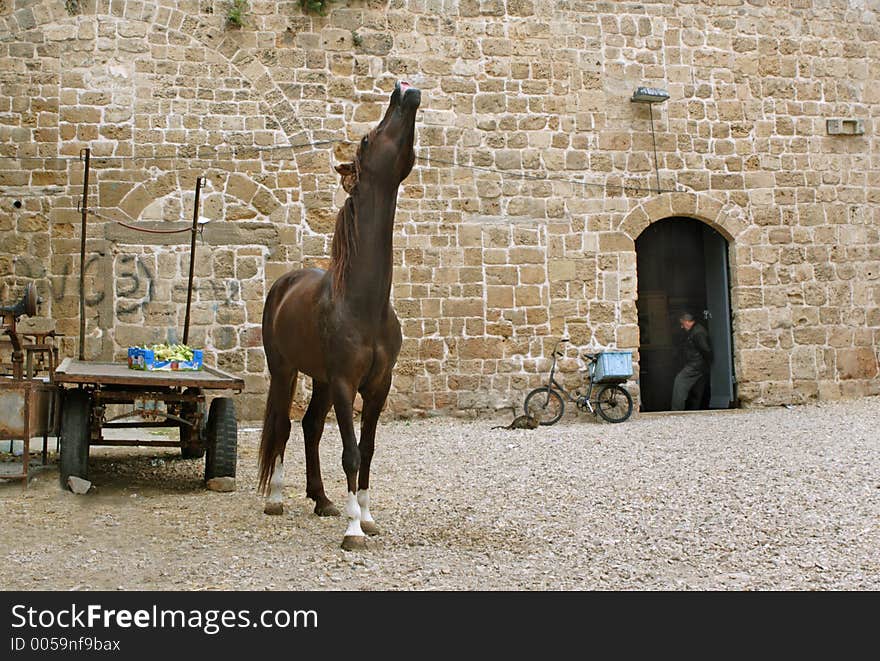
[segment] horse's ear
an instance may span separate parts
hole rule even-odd
[[[347,193],[351,193],[355,185],[357,176],[356,173],[356,169],[354,163],[343,163],[335,166],[335,170],[340,174],[343,188]]]
[[[343,177],[349,176],[355,173],[354,163],[343,163],[335,166],[335,170]]]

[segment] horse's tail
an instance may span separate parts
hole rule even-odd
[[[290,408],[291,402],[295,393],[297,372],[284,378],[277,374],[270,377],[270,384],[266,402],[266,406],[259,450],[258,485],[258,492],[264,495],[268,493],[270,480],[274,471],[277,458],[283,455],[291,431]]]
[[[265,496],[268,492],[269,481],[274,471],[276,458],[284,448],[285,439],[280,439],[273,429],[275,415],[271,395],[267,399],[259,451],[258,492]]]
[[[277,458],[283,455],[289,437],[291,425],[290,416],[290,407],[296,382],[296,371],[291,373],[277,367],[283,363],[275,350],[272,331],[273,321],[282,289],[281,279],[274,284],[267,296],[262,325],[264,348],[269,369],[270,377],[259,450],[258,475],[258,492],[264,495],[268,493],[270,480],[274,471]]]

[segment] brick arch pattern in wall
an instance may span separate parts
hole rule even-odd
[[[154,118],[162,119],[163,109],[144,111],[169,92],[149,79],[171,74],[160,61],[158,72],[145,67],[144,49],[159,41],[168,63],[191,59],[226,63],[242,89],[251,89],[260,111],[233,109],[230,121],[250,121],[256,115],[272,117],[276,129],[259,144],[298,144],[302,125],[290,103],[259,61],[242,51],[235,35],[160,3],[96,3],[74,18],[63,12],[63,3],[42,2],[0,18],[0,33],[41,32],[41,40],[63,54],[66,65],[53,79],[59,90],[54,124],[59,127],[46,154],[77,155],[83,146],[93,146],[91,207],[99,214],[144,221],[143,212],[161,200],[173,200],[178,189],[191,197],[201,151],[184,151],[188,139],[172,140],[168,150],[144,151],[143,147],[156,141],[136,135],[138,131],[150,132]],[[330,174],[329,158],[316,159],[314,153],[297,151],[286,162],[275,161],[260,178],[242,168],[242,172],[212,171],[201,205],[214,220],[236,221],[210,227],[200,258],[193,312],[193,341],[210,346],[219,365],[239,371],[251,366],[262,376],[259,328],[267,259],[283,264],[300,260],[299,245],[302,233],[320,234],[324,228],[306,211],[295,208],[300,195],[297,173],[325,165]],[[129,344],[160,339],[157,335],[181,331],[188,250],[159,250],[157,242],[136,252],[113,248],[113,242],[123,238],[126,231],[108,227],[106,236],[89,235],[91,239],[110,239],[87,262],[88,277],[87,344],[89,357],[111,358]],[[66,298],[75,297],[78,259],[71,253],[67,277],[53,279],[53,288]],[[51,315],[64,323],[76,321],[76,303],[57,305]],[[77,160],[66,178],[73,201],[77,195],[75,177],[82,168]],[[308,222],[301,227],[288,224],[291,208]],[[170,204],[186,219],[191,218],[191,206]],[[112,158],[130,159],[140,156],[150,160],[120,163]],[[216,122],[216,130],[227,128],[222,120]],[[87,105],[81,118],[74,110]],[[164,156],[185,155],[162,162]],[[120,287],[106,286],[117,278]],[[329,243],[323,235],[316,242]]]
[[[720,233],[730,243],[735,244],[737,236],[747,228],[747,222],[742,217],[739,207],[728,206],[705,193],[681,192],[660,194],[643,202],[630,211],[621,222],[619,230],[633,242],[633,251],[635,239],[652,223],[673,216],[686,216],[702,221]]]
[[[242,173],[208,170],[201,193],[200,216],[208,221],[196,243],[190,334],[190,344],[209,350],[207,362],[237,373],[263,373],[260,327],[266,280],[266,264],[274,251],[283,250],[281,235],[291,234],[285,241],[296,244],[299,228],[284,225],[286,208],[269,189]],[[161,341],[180,341],[184,320],[190,244],[190,233],[154,235],[145,234],[108,222],[103,234],[112,247],[109,257],[115,277],[113,296],[106,299],[113,308],[113,341],[117,359],[127,345]],[[171,201],[170,210],[184,208],[184,215],[163,220],[191,221],[196,171],[188,170],[174,173],[166,173],[156,179],[136,185],[118,204],[125,217],[137,221],[157,220],[151,210],[163,208],[162,201]],[[224,216],[227,209],[234,209],[239,219],[229,223]]]
[[[34,61],[48,63],[39,77],[50,103],[40,102],[40,125],[55,126],[31,137],[45,142],[28,151],[28,140],[17,140],[16,153],[67,156],[71,164],[58,176],[68,195],[52,203],[52,212],[71,211],[48,227],[54,260],[63,259],[67,267],[44,286],[58,292],[53,309],[47,311],[68,335],[71,352],[76,338],[78,250],[59,255],[58,239],[68,239],[78,226],[72,212],[78,197],[79,153],[84,146],[92,147],[90,207],[98,214],[147,221],[143,214],[163,199],[186,218],[191,212],[174,202],[173,188],[189,191],[202,163],[229,170],[208,175],[215,189],[203,198],[203,203],[225,226],[212,225],[206,234],[208,259],[199,260],[198,268],[210,271],[212,278],[196,276],[198,291],[193,311],[194,341],[214,348],[218,365],[234,371],[247,370],[256,394],[265,389],[265,371],[258,328],[266,286],[293,265],[324,265],[336,216],[329,184],[335,178],[330,147],[298,148],[262,158],[260,148],[302,144],[340,128],[347,106],[338,103],[322,121],[287,99],[300,88],[259,61],[272,49],[256,50],[252,32],[225,30],[221,15],[188,15],[177,2],[98,2],[83,6],[81,15],[69,16],[61,3],[43,0],[0,16],[0,35],[30,34],[29,41],[38,45]],[[86,357],[109,359],[130,344],[146,341],[164,329],[165,335],[179,333],[187,262],[182,247],[161,251],[156,241],[136,254],[113,246],[126,232],[106,225],[107,236],[90,236],[97,251],[87,258]],[[216,77],[230,82],[212,101],[231,106],[210,127],[215,137],[226,130],[232,135],[228,145],[198,139],[196,104],[204,98],[198,76],[209,77],[225,64],[227,70]],[[273,126],[241,143],[235,130],[266,117]],[[256,100],[247,107],[234,106],[247,92]],[[175,101],[176,88],[186,91],[176,99],[192,100],[191,108]],[[114,278],[120,279],[123,296],[110,286]],[[255,411],[262,406],[247,402],[244,407]],[[63,66],[49,71],[59,59]]]
[[[32,5],[20,8],[0,18],[0,34],[13,34],[43,28],[52,31],[47,40],[56,42],[80,37],[81,34],[98,36],[99,27],[80,29],[89,18],[104,18],[120,19],[148,25],[148,33],[162,31],[173,36],[178,44],[197,43],[226,60],[262,94],[268,109],[289,137],[303,129],[295,110],[263,64],[243,49],[239,35],[223,28],[222,22],[186,13],[177,7],[178,2],[111,2],[107,0],[97,0],[93,3],[81,3],[78,16],[68,16],[63,3],[56,0],[42,0]],[[150,36],[134,34],[130,36],[132,43],[137,37]]]

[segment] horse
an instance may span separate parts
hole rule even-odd
[[[347,479],[347,497],[344,509],[348,521],[341,548],[348,550],[366,549],[366,535],[376,535],[380,531],[370,512],[369,481],[378,420],[392,384],[392,374],[402,343],[401,325],[390,302],[393,262],[392,238],[399,186],[413,169],[416,114],[421,102],[421,90],[401,80],[395,84],[386,113],[377,126],[360,140],[353,162],[335,166],[348,197],[338,212],[328,269],[311,268],[291,271],[278,278],[266,296],[262,321],[262,336],[270,379],[259,453],[259,491],[266,496],[264,512],[271,515],[282,514],[283,458],[291,427],[289,410],[300,372],[312,378],[312,394],[302,422],[305,448],[307,497],[315,501],[314,513],[320,516],[339,516],[340,512],[327,496],[322,481],[318,450],[327,415],[333,406],[342,440],[342,465]],[[352,412],[357,392],[363,399],[359,444],[356,437]]]

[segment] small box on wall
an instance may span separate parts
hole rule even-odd
[[[826,131],[828,135],[861,135],[865,132],[863,119],[826,119]]]

